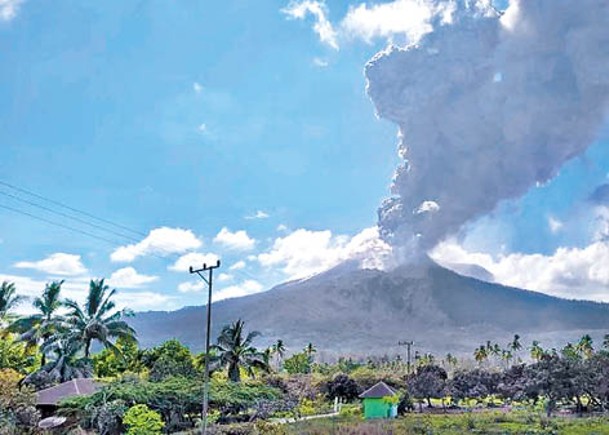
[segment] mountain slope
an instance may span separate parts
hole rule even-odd
[[[474,346],[486,340],[506,340],[515,333],[551,341],[559,339],[564,343],[565,336],[575,336],[581,331],[609,330],[609,305],[591,302],[571,301],[481,281],[459,275],[428,260],[415,266],[404,266],[389,272],[357,269],[353,264],[347,263],[306,280],[284,284],[260,294],[218,302],[212,305],[213,320],[212,333],[215,338],[221,326],[239,318],[245,320],[247,326],[263,333],[259,344],[269,344],[280,337],[294,350],[310,342],[330,355],[345,353],[360,354],[390,352],[399,339],[414,338],[424,351],[445,352],[470,352]],[[173,312],[140,312],[131,322],[138,331],[141,343],[147,347],[175,336],[198,351],[202,348],[204,328],[204,307],[189,307]]]

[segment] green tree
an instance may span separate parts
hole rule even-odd
[[[246,370],[250,376],[254,376],[254,368],[258,368],[263,370],[268,371],[269,367],[265,364],[263,355],[252,345],[253,339],[259,335],[259,332],[253,331],[244,336],[244,322],[240,319],[230,325],[224,326],[217,340],[217,344],[211,347],[218,355],[214,364],[216,366],[228,368],[228,376],[231,381],[239,383],[241,379],[240,370],[242,368]]]
[[[16,295],[16,288],[15,284],[7,281],[3,281],[0,285],[0,327],[4,327],[4,323],[11,320],[11,311],[27,299],[23,296]]]
[[[594,352],[593,341],[590,335],[586,334],[586,335],[582,336],[576,346],[577,352],[585,358],[590,358]]]
[[[77,341],[66,339],[58,339],[46,343],[42,348],[42,352],[49,354],[48,362],[37,371],[26,377],[25,383],[37,384],[37,378],[46,377],[53,382],[65,382],[72,379],[79,378],[87,378],[92,376],[93,372],[90,359],[86,357],[82,358],[81,344]]]
[[[35,298],[32,304],[38,311],[37,313],[24,317],[18,319],[10,325],[9,330],[20,334],[19,340],[25,342],[29,348],[35,347],[50,339],[60,328],[61,323],[65,320],[56,313],[62,305],[60,298],[61,287],[64,281],[55,281],[46,285],[42,297]],[[46,365],[46,356],[43,351],[41,358],[41,364]]]
[[[488,358],[488,354],[487,347],[483,345],[479,346],[474,352],[474,359],[480,364],[481,364]]]
[[[149,351],[143,356],[143,360],[150,371],[150,378],[154,381],[159,381],[169,377],[176,376],[191,378],[196,376],[196,372],[193,357],[188,347],[184,346],[178,339],[172,339],[163,343],[159,346]]]
[[[37,366],[36,349],[26,347],[26,345],[15,340],[11,333],[0,340],[0,369],[12,369],[22,374],[26,374]]]
[[[115,345],[119,351],[118,353],[110,349],[105,349],[101,352],[93,356],[92,360],[95,374],[99,377],[114,377],[127,372],[138,373],[142,370],[144,366],[142,361],[144,352],[139,349],[137,343],[132,340],[126,340],[122,338],[118,338]]]
[[[286,371],[290,374],[307,374],[311,372],[312,363],[312,359],[307,353],[303,351],[304,352],[294,354],[290,357],[285,360],[283,366]]]
[[[125,413],[123,420],[124,425],[127,427],[126,435],[150,435],[161,434],[164,427],[164,424],[159,413],[149,409],[147,405],[140,404],[132,407]]]
[[[61,335],[69,341],[78,342],[84,350],[85,358],[89,358],[92,341],[99,341],[104,347],[120,352],[112,342],[110,338],[121,338],[136,341],[136,332],[121,318],[132,315],[130,310],[117,311],[112,298],[116,292],[115,288],[111,290],[105,283],[103,279],[90,281],[88,296],[83,308],[74,300],[67,300],[63,303],[70,311],[66,318],[67,332]]]
[[[537,361],[540,361],[546,353],[542,347],[541,347],[539,342],[535,340],[535,341],[532,342],[532,347],[531,345],[530,352],[531,358]]]

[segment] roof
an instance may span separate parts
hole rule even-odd
[[[381,398],[389,396],[397,395],[397,392],[390,387],[388,385],[381,381],[359,395],[360,398]]]
[[[36,405],[56,405],[62,400],[73,397],[90,395],[94,393],[99,389],[99,385],[91,378],[82,378],[78,379],[74,379],[46,389],[37,392],[36,395],[37,400]]]

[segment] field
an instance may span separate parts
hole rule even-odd
[[[267,433],[320,435],[324,434],[363,435],[408,434],[442,435],[479,434],[537,434],[594,435],[609,434],[609,418],[603,417],[574,418],[570,417],[556,417],[549,419],[539,414],[518,412],[505,413],[495,412],[480,413],[433,415],[424,415],[410,414],[394,420],[384,421],[363,421],[359,418],[353,417],[344,417],[305,421],[293,424],[285,428],[268,429]],[[261,434],[265,431],[262,427]]]

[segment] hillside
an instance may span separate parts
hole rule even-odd
[[[546,346],[576,338],[584,332],[597,333],[609,329],[609,305],[591,302],[565,300],[537,293],[498,285],[459,275],[428,260],[416,266],[404,266],[389,272],[357,269],[353,264],[346,263],[306,280],[283,284],[263,293],[213,304],[213,333],[215,337],[221,326],[238,318],[244,319],[249,327],[262,332],[259,345],[268,344],[279,338],[283,339],[290,349],[297,349],[311,341],[326,355],[372,353],[394,353],[398,351],[396,344],[399,339],[414,339],[418,344],[420,351],[470,353],[473,347],[487,340],[508,340],[515,332],[527,339],[541,339]],[[188,307],[172,312],[140,312],[131,322],[138,331],[142,345],[150,346],[175,336],[198,351],[202,348],[204,327],[204,307]]]

